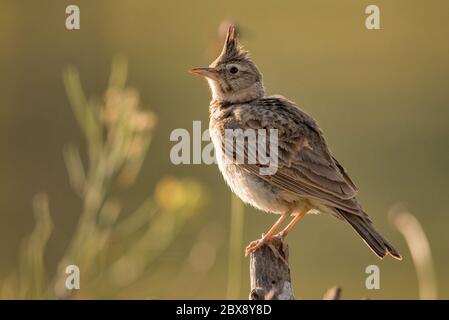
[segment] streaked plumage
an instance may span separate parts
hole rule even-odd
[[[387,253],[400,260],[400,254],[374,229],[368,216],[363,210],[356,198],[357,188],[343,168],[329,151],[321,130],[315,120],[299,108],[296,104],[281,96],[266,96],[262,80],[262,76],[246,51],[239,46],[233,25],[229,29],[222,53],[208,68],[196,68],[191,71],[207,77],[212,93],[212,100],[210,106],[210,121],[211,137],[215,147],[220,170],[231,189],[244,201],[261,210],[284,215],[292,213],[317,211],[328,213],[349,223],[379,257],[384,257]],[[235,163],[224,163],[224,133],[226,129],[277,129],[279,145],[278,156],[278,169],[274,175],[260,175],[261,164]],[[252,251],[262,243],[254,243],[248,248]]]

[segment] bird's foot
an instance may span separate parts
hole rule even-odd
[[[251,242],[246,248],[245,252],[245,256],[247,256],[254,252],[261,247],[261,246],[266,245],[270,248],[275,256],[281,260],[289,267],[288,261],[285,259],[289,259],[283,256],[286,255],[282,254],[273,244],[271,240],[276,239],[280,239],[282,243],[281,245],[281,249],[283,253],[287,250],[283,247],[284,245],[283,241],[286,235],[286,233],[281,232],[273,236],[267,236],[263,234],[262,235],[261,239],[256,240]]]
[[[272,238],[269,236],[265,236],[267,235],[262,234],[262,236],[260,239],[253,241],[246,247],[245,252],[245,256],[247,256],[252,253],[254,252],[269,241]]]

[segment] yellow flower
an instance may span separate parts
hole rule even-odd
[[[162,209],[175,210],[180,208],[184,206],[187,201],[188,193],[184,184],[180,180],[173,177],[165,177],[157,184],[155,192],[155,197],[158,204]]]

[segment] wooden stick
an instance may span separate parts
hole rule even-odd
[[[268,243],[260,247],[254,252],[250,254],[250,268],[251,290],[249,296],[249,300],[294,300],[291,282],[290,269],[288,262],[288,246],[278,238],[274,238]]]

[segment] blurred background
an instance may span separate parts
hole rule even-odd
[[[249,288],[248,259],[242,257],[244,245],[260,236],[277,218],[242,205],[234,199],[215,165],[173,165],[170,161],[170,132],[177,127],[192,130],[192,120],[201,120],[206,130],[210,95],[205,81],[186,72],[191,67],[209,65],[221,47],[219,27],[227,18],[239,24],[243,42],[264,75],[267,93],[288,96],[319,122],[336,158],[345,166],[360,189],[359,198],[380,232],[390,239],[404,256],[404,261],[378,260],[348,226],[325,215],[309,216],[288,236],[294,290],[297,298],[319,299],[328,287],[342,285],[344,298],[399,299],[419,299],[418,281],[408,246],[400,232],[388,222],[388,211],[401,202],[417,217],[430,242],[440,298],[449,299],[449,151],[449,3],[443,0],[412,3],[408,1],[375,1],[380,8],[381,30],[365,29],[365,8],[374,1],[240,1],[52,1],[0,1],[0,275],[1,298],[139,298],[194,299],[247,298]],[[72,263],[81,266],[81,290],[68,294],[61,286],[65,266]],[[69,31],[65,28],[65,7],[77,3],[81,13],[81,30]],[[365,268],[374,263],[381,269],[381,290],[365,289]]]

